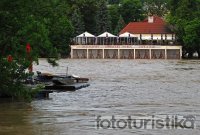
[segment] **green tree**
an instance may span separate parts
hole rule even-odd
[[[167,18],[170,24],[174,25],[173,29],[177,36],[177,39],[180,44],[183,45],[183,55],[184,57],[187,53],[189,58],[192,58],[194,52],[197,51],[198,53],[198,50],[194,44],[193,42],[191,45],[191,41],[188,37],[192,35],[191,30],[190,32],[191,28],[194,32],[194,33],[198,33],[198,29],[195,28],[199,28],[193,23],[197,20],[199,20],[200,12],[200,1],[198,0],[183,0],[177,1],[173,0],[169,0],[169,4],[168,6],[170,10],[170,13]],[[198,37],[194,35],[192,36],[194,36],[192,40],[194,41],[198,41],[198,39],[193,39]]]
[[[0,96],[10,96],[14,98],[20,99],[20,100],[24,99],[28,100],[31,99],[32,95],[33,94],[31,90],[27,90],[27,86],[26,88],[25,85],[23,85],[21,81],[29,75],[24,72],[26,66],[24,66],[28,64],[27,63],[23,63],[23,66],[19,65],[19,63],[15,61],[14,61],[11,63],[7,62],[7,61],[4,57],[0,56],[0,75],[1,73],[0,80],[0,84],[1,82],[0,89]]]
[[[69,56],[70,52],[70,42],[73,35],[73,30],[72,25],[67,18],[68,17],[62,16],[56,20],[58,21],[54,23],[50,29],[50,40],[54,47],[58,50],[59,54],[63,57]]]
[[[184,29],[185,31],[185,35],[183,36],[183,40],[187,49],[193,51],[191,52],[195,52],[195,50],[198,54],[198,58],[200,58],[200,37],[199,39],[200,35],[200,18],[197,18],[187,23]]]
[[[0,60],[0,69],[1,73],[0,80],[0,94],[5,94],[10,96],[20,98],[31,97],[31,93],[27,89],[23,82],[27,77],[29,75],[25,71],[31,63],[31,61],[38,62],[38,57],[44,56],[48,58],[49,62],[53,64],[56,64],[54,60],[56,60],[58,52],[62,54],[68,54],[67,48],[69,48],[70,35],[72,35],[72,27],[67,17],[66,5],[60,0],[53,0],[49,1],[39,0],[28,1],[20,0],[15,1],[13,0],[2,0],[0,3],[0,53],[1,51]],[[26,53],[26,43],[30,43],[32,48],[30,54]],[[13,62],[7,62],[6,57],[10,54],[13,58]]]
[[[115,29],[114,35],[115,33],[116,35],[120,33],[119,32],[123,29],[121,28],[124,28],[126,24],[125,23],[121,15],[120,15],[117,25]]]
[[[99,4],[99,8],[97,12],[96,22],[97,28],[96,27],[97,33],[98,34],[100,34],[106,31],[111,31],[111,23],[110,19],[111,19],[108,11],[107,6],[106,0],[100,0],[98,6]]]
[[[120,12],[126,24],[128,24],[130,22],[139,21],[143,19],[143,11],[142,4],[140,0],[122,0],[120,8]]]
[[[144,10],[146,13],[147,16],[149,13],[155,15],[162,17],[163,17],[167,14],[168,10],[167,5],[168,0],[144,0],[143,3]]]
[[[71,21],[73,25],[74,29],[74,36],[76,36],[84,32],[85,30],[85,28],[83,18],[81,14],[80,9],[78,7],[74,7],[74,13],[72,14]]]
[[[85,27],[85,31],[87,31],[91,33],[96,33],[96,21],[97,5],[98,1],[94,0],[77,0],[79,1],[75,1],[71,2],[73,3],[79,7],[80,9],[80,11],[82,14]]]
[[[17,44],[13,44],[12,46],[14,51],[15,50],[16,52],[12,54],[16,56],[14,57],[20,57],[22,58],[26,57],[25,47],[26,43],[30,43],[33,51],[31,55],[32,59],[37,61],[38,57],[56,57],[56,48],[53,47],[52,44],[49,39],[49,31],[44,23],[41,22],[37,20],[36,19],[34,16],[29,16],[26,18],[26,22],[23,25],[18,31],[13,39],[17,39],[15,40]]]
[[[52,1],[44,0],[45,1],[40,0],[39,1],[35,1],[34,4],[37,7],[33,10],[32,14],[34,14],[38,19],[39,20],[45,24],[49,32],[48,34],[49,40],[53,46],[55,48],[56,48],[58,53],[63,57],[67,56],[70,52],[70,48],[69,43],[70,45],[70,40],[73,36],[73,29],[72,25],[69,20],[68,17],[69,12],[70,12],[68,3],[65,2],[67,1],[59,0],[50,0]],[[48,57],[46,56],[50,54],[44,54],[43,56]]]
[[[120,16],[119,7],[118,5],[112,5],[108,7],[108,9],[111,19],[112,26],[112,30],[115,30],[116,27]],[[114,34],[114,31],[113,32]]]
[[[120,2],[120,0],[108,0],[108,4],[119,4]]]

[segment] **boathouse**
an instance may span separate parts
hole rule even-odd
[[[182,46],[178,45],[176,41],[176,36],[169,28],[162,18],[155,16],[150,16],[142,22],[131,22],[121,30],[118,36],[112,34],[107,32],[102,33],[101,35],[95,36],[87,32],[79,35],[73,39],[73,43],[71,45],[71,58],[76,59],[181,59],[182,55]]]

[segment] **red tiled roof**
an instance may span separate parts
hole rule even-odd
[[[171,31],[166,24],[163,19],[157,16],[154,16],[154,22],[152,23],[148,23],[148,19],[143,20],[145,21],[139,22],[131,22],[124,28],[120,31],[120,34],[122,34],[126,32],[128,32],[134,34],[168,34],[172,33]]]

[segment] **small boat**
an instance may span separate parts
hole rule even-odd
[[[52,80],[54,77],[54,75],[49,73],[42,73],[38,71],[37,70],[37,75],[34,79],[34,81],[42,83],[47,83],[52,82]]]
[[[70,76],[55,76],[52,80],[52,81],[54,84],[55,85],[67,85],[74,84],[75,83],[75,79]]]
[[[83,78],[71,75],[72,76],[57,76],[53,77],[52,82],[56,85],[69,85],[67,84],[71,85],[69,84],[80,83],[86,83],[90,80],[87,78]]]
[[[88,78],[84,78],[74,75],[55,75],[48,73],[42,73],[38,71],[37,70],[37,74],[36,78],[33,79],[37,82],[46,83],[52,83],[52,82],[56,85],[64,85],[76,83],[86,83],[90,80]]]
[[[58,92],[69,91],[73,91],[84,88],[90,86],[90,84],[86,83],[73,83],[75,84],[67,85],[46,85],[45,88],[47,90],[54,90]]]
[[[72,79],[73,77],[75,79],[77,83],[86,83],[90,80],[87,78],[83,78],[78,76],[72,75]]]

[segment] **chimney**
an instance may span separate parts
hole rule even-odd
[[[151,16],[148,16],[148,23],[154,23],[154,19],[153,15],[149,15]]]

